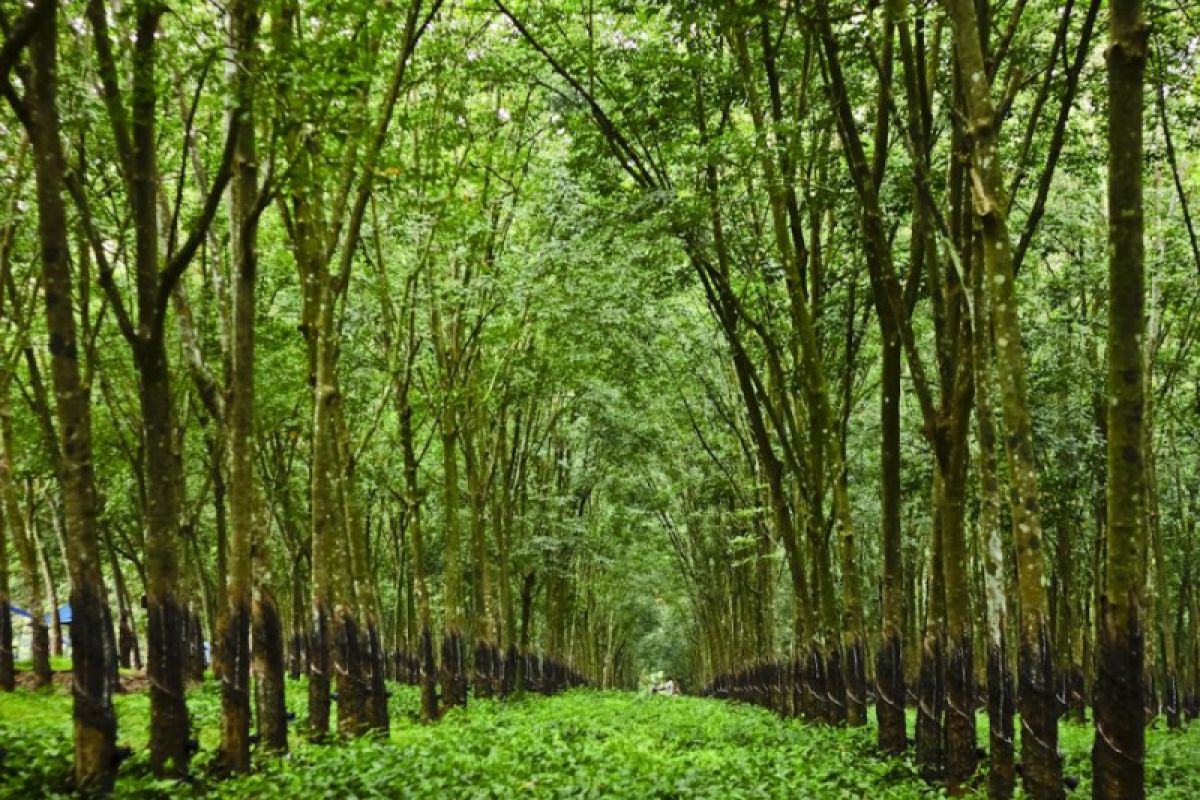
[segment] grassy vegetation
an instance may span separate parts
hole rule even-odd
[[[143,694],[117,697],[122,742],[135,752],[122,766],[117,796],[143,798],[202,796],[234,798],[350,797],[741,798],[925,798],[942,796],[919,779],[909,763],[875,757],[872,730],[837,730],[785,720],[757,708],[694,698],[669,698],[583,690],[556,697],[474,702],[468,712],[453,711],[437,726],[423,727],[416,719],[417,695],[411,687],[393,687],[391,736],[321,746],[302,739],[304,682],[289,685],[288,706],[297,713],[290,758],[260,757],[256,775],[221,782],[210,777],[218,741],[219,689],[212,681],[191,692],[189,702],[201,747],[190,787],[151,779],[145,759],[149,699]],[[0,746],[6,751],[0,767],[0,797],[68,797],[71,745],[70,697],[61,691],[21,692],[0,696]],[[1181,800],[1200,796],[1200,725],[1183,734],[1150,731],[1149,796]],[[1062,739],[1067,771],[1082,778],[1076,797],[1089,797],[1088,764],[1091,728],[1066,725]]]
[[[72,668],[71,658],[67,656],[52,656],[49,658],[51,670],[56,672],[63,671],[70,671]],[[19,671],[28,671],[33,669],[32,660],[22,659],[14,662],[14,668]]]

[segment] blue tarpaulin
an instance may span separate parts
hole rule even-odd
[[[69,603],[60,606],[58,610],[59,620],[61,624],[68,625],[72,623],[72,610]],[[32,620],[33,616],[28,610],[16,606],[10,603],[9,608],[10,613],[14,615],[27,618]],[[53,622],[53,613],[47,613],[43,615],[45,624],[50,626]]]

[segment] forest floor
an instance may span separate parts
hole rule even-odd
[[[231,798],[496,798],[519,797],[588,798],[921,798],[942,796],[919,779],[910,761],[883,759],[873,753],[873,729],[832,729],[784,719],[757,708],[713,700],[580,690],[549,698],[534,696],[507,701],[478,700],[466,711],[451,711],[439,725],[422,726],[415,717],[418,695],[414,687],[393,686],[390,735],[328,745],[311,745],[303,739],[305,688],[303,681],[288,683],[288,707],[294,712],[292,754],[285,759],[259,756],[256,774],[222,782],[210,778],[219,734],[220,701],[218,685],[212,680],[190,691],[189,705],[202,750],[193,762],[192,785],[155,781],[147,772],[148,697],[142,692],[116,697],[121,742],[135,752],[122,766],[117,796],[144,798],[203,796]],[[69,797],[71,701],[66,691],[57,689],[0,694],[0,798]],[[1147,784],[1150,798],[1200,798],[1200,726],[1183,733],[1150,730]],[[1090,727],[1063,724],[1062,745],[1067,773],[1081,778],[1073,797],[1090,797]],[[984,743],[986,721],[981,716],[980,735]]]

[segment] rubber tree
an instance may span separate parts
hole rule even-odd
[[[288,232],[303,292],[301,329],[308,345],[308,370],[312,387],[311,428],[312,620],[310,650],[310,728],[315,737],[325,736],[329,728],[331,656],[337,665],[340,730],[355,734],[372,726],[370,692],[377,690],[383,673],[382,648],[370,645],[379,638],[369,592],[358,592],[353,575],[355,552],[361,553],[362,525],[356,525],[354,471],[348,448],[338,366],[341,318],[379,161],[416,46],[440,8],[439,0],[428,4],[414,0],[401,10],[401,36],[381,99],[372,104],[371,81],[360,82],[348,93],[355,122],[338,167],[330,177],[320,156],[322,131],[298,124],[313,112],[313,98],[299,72],[285,72],[279,88],[279,114],[298,123],[289,127],[287,149],[292,159],[287,190],[278,204]],[[296,38],[301,16],[298,2],[287,0],[273,20],[274,46],[283,63],[296,64],[303,58]],[[369,35],[361,55],[373,65],[383,42],[380,34]]]
[[[1006,592],[1008,580],[1000,524],[1001,497],[997,469],[992,340],[992,329],[982,270],[977,270],[971,281],[975,310],[981,322],[976,331],[976,386],[975,403],[977,432],[980,509],[978,523],[978,546],[983,558],[987,636],[986,640],[987,708],[989,723],[989,759],[988,790],[990,798],[1008,798],[1012,796],[1015,782],[1014,746],[1014,696],[1008,646],[1009,615]]]
[[[931,608],[945,608],[945,629],[928,629],[923,648],[923,706],[918,718],[926,723],[939,722],[940,702],[927,695],[940,692],[936,685],[938,676],[945,673],[945,777],[952,793],[961,793],[975,771],[973,636],[964,514],[969,421],[974,390],[972,328],[963,286],[971,235],[969,225],[959,222],[962,233],[950,243],[958,252],[955,268],[943,269],[935,248],[925,246],[923,224],[915,224],[914,265],[925,267],[934,313],[940,402],[935,406],[911,327],[912,290],[920,276],[910,274],[906,293],[896,273],[884,224],[879,192],[884,170],[890,90],[886,80],[891,71],[893,27],[899,34],[910,110],[906,135],[916,161],[914,173],[926,171],[925,104],[916,89],[912,52],[902,11],[889,5],[876,126],[876,148],[869,160],[855,121],[834,31],[827,12],[817,21],[827,71],[828,87],[846,162],[862,207],[861,226],[875,303],[884,339],[898,338],[905,352],[922,416],[922,431],[935,455],[934,490],[935,527],[933,553],[938,561],[930,585]],[[929,774],[942,772],[941,734],[926,726],[920,738],[919,757]],[[966,219],[961,190],[961,169],[951,171],[951,210],[957,221]],[[926,210],[918,202],[913,215],[924,215]],[[937,596],[945,592],[944,607]],[[940,666],[943,646],[945,663]]]
[[[0,323],[6,344],[0,351],[0,438],[0,462],[0,691],[12,691],[15,687],[12,616],[8,611],[11,598],[8,545],[10,534],[22,566],[25,560],[23,544],[18,535],[24,523],[18,513],[11,524],[6,524],[10,491],[15,495],[11,462],[11,426],[9,400],[9,390],[20,355],[28,339],[28,325],[37,298],[31,294],[28,312],[24,310],[25,303],[19,296],[12,268],[12,255],[17,229],[16,216],[19,193],[14,191],[8,210],[8,221],[0,231]],[[50,680],[50,666],[44,647],[39,654],[37,625],[41,625],[41,611],[34,611],[34,671],[38,680]],[[20,184],[24,179],[29,158],[27,143],[22,141],[15,183]]]
[[[267,746],[279,750],[288,748],[283,691],[281,622],[269,586],[258,587],[254,579],[255,552],[266,547],[265,537],[259,533],[259,503],[253,456],[254,374],[258,220],[263,207],[260,197],[255,119],[255,94],[259,73],[255,40],[260,19],[257,0],[237,0],[228,9],[231,90],[235,97],[237,137],[229,204],[231,267],[230,360],[225,429],[228,438],[230,529],[226,601],[228,605],[219,637],[225,658],[222,680],[222,755],[225,769],[235,773],[250,770],[251,664],[251,626],[255,629],[253,658],[257,663],[260,735]]]
[[[1063,797],[1062,766],[1058,750],[1058,718],[1048,600],[1045,582],[1044,541],[1024,353],[1014,280],[1013,253],[1009,236],[1008,199],[998,138],[998,116],[984,59],[976,6],[971,0],[946,0],[945,4],[953,29],[953,43],[966,109],[966,126],[971,135],[972,200],[983,240],[985,274],[995,340],[995,354],[1012,496],[1012,518],[1020,586],[1019,699],[1022,728],[1022,779],[1027,792],[1038,798]]]
[[[111,667],[115,657],[106,629],[112,624],[102,574],[93,461],[92,426],[89,393],[81,377],[66,211],[63,195],[67,188],[66,164],[61,145],[58,100],[58,3],[54,0],[40,0],[10,27],[5,45],[18,41],[24,30],[29,50],[29,78],[26,96],[20,97],[8,81],[8,66],[0,63],[0,89],[28,134],[33,155],[43,292],[58,428],[59,473],[63,491],[68,568],[75,633],[73,640],[74,704],[74,781],[77,791],[85,795],[103,794],[111,789],[117,768],[113,755],[117,725],[112,700],[116,673]]]
[[[39,570],[37,535],[28,525],[29,520],[21,503],[13,467],[14,440],[9,392],[9,375],[0,375],[0,498],[21,568],[26,603],[30,616],[32,668],[35,689],[51,684],[50,645],[49,627],[46,622],[47,609],[46,605],[47,591]]]
[[[1149,32],[1139,0],[1111,0],[1109,42],[1106,53],[1108,84],[1108,224],[1109,286],[1106,390],[1107,428],[1107,507],[1104,590],[1098,616],[1096,689],[1094,696],[1095,736],[1092,755],[1094,798],[1144,798],[1144,663],[1145,597],[1141,566],[1147,537],[1146,433],[1143,428],[1146,397],[1144,357],[1145,303],[1143,197],[1142,193],[1144,77]]]
[[[176,247],[175,217],[169,226],[160,227],[158,147],[158,44],[163,6],[151,0],[141,0],[133,6],[134,42],[129,69],[131,84],[128,100],[120,84],[121,69],[113,49],[107,9],[101,0],[90,0],[87,7],[103,100],[116,149],[126,208],[133,226],[133,315],[94,228],[90,235],[94,257],[100,265],[99,278],[121,332],[130,349],[137,374],[146,488],[144,508],[148,658],[151,704],[150,762],[156,775],[185,775],[189,758],[189,724],[184,692],[184,605],[181,600],[178,557],[184,478],[166,337],[168,307],[172,293],[205,238],[230,177],[237,127],[230,125],[219,167],[190,234]],[[91,219],[83,206],[80,213]]]

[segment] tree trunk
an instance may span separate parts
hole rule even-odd
[[[1008,617],[1005,562],[1000,529],[1000,513],[1001,503],[997,471],[993,409],[991,327],[979,260],[972,278],[976,320],[974,361],[976,378],[975,404],[979,447],[978,471],[980,492],[979,549],[983,552],[987,632],[987,694],[989,726],[989,756],[988,795],[993,800],[1007,800],[1012,797],[1015,785],[1014,742],[1014,700],[1007,639]]]
[[[1154,582],[1146,585],[1147,595],[1154,600],[1157,648],[1150,648],[1160,656],[1161,670],[1162,709],[1166,716],[1169,730],[1177,730],[1181,726],[1175,631],[1171,618],[1171,611],[1178,607],[1182,597],[1172,603],[1170,571],[1164,551],[1154,435],[1155,419],[1155,400],[1153,370],[1157,345],[1162,333],[1160,323],[1161,294],[1158,282],[1152,281],[1149,321],[1143,338],[1144,348],[1144,362],[1143,461],[1145,469],[1146,533],[1154,563]]]
[[[302,571],[302,562],[297,564],[290,577],[291,599],[291,627],[288,651],[288,668],[290,677],[294,680],[298,680],[302,673],[306,673],[308,668],[308,634],[305,623],[305,595]]]
[[[901,522],[901,464],[900,441],[901,347],[898,333],[884,333],[882,349],[881,427],[882,533],[883,562],[882,566],[881,641],[876,665],[877,715],[879,727],[879,747],[885,753],[899,757],[907,748],[905,708],[906,698],[903,651],[904,580]]]
[[[50,549],[32,527],[34,542],[37,548],[41,572],[51,610],[50,648],[52,657],[62,657],[64,644],[63,627],[59,610],[61,604],[52,564]],[[63,546],[65,540],[59,506],[51,500],[50,519],[61,552],[65,552]],[[55,481],[53,489],[58,489],[58,485]]]
[[[159,339],[144,342],[137,358],[144,432],[147,499],[145,511],[146,587],[148,630],[148,675],[151,687],[151,766],[158,775],[181,775],[187,771],[189,725],[184,693],[183,609],[177,597],[179,578],[175,546],[179,540],[179,518],[182,477],[175,447],[175,425],[171,408],[170,385],[164,343]]]
[[[251,610],[253,672],[255,676],[258,717],[258,731],[262,747],[285,754],[288,749],[287,711],[285,703],[285,672],[282,621],[265,564],[261,564],[256,571]],[[266,562],[265,554],[259,560]]]
[[[231,61],[226,71],[240,111],[230,199],[230,234],[232,298],[229,381],[225,431],[228,437],[229,469],[230,536],[227,574],[217,578],[227,585],[227,610],[222,616],[223,630],[219,635],[225,661],[222,677],[221,751],[224,769],[236,774],[250,771],[251,673],[250,627],[252,617],[256,495],[253,455],[254,371],[255,343],[255,290],[257,267],[257,219],[258,185],[254,114],[254,89],[257,67],[253,43],[259,19],[256,0],[236,0],[229,7],[228,47]],[[255,652],[256,660],[273,660],[277,654]],[[277,618],[261,621],[278,627]],[[263,637],[263,644],[279,644]],[[260,635],[273,633],[264,629]]]
[[[354,603],[347,606],[355,618],[356,628],[359,632],[356,640],[350,643],[357,649],[355,658],[360,666],[355,677],[357,694],[361,705],[359,727],[384,732],[388,730],[387,694],[384,671],[384,657],[380,636],[376,576],[368,558],[368,541],[356,490],[353,459],[340,395],[334,411],[335,440],[341,469],[339,476],[339,491],[346,534],[345,540],[348,558],[346,579],[354,589]]]
[[[35,678],[34,688],[48,686],[52,680],[50,661],[49,632],[46,621],[45,585],[39,572],[37,546],[34,539],[36,533],[28,527],[28,521],[20,504],[12,468],[13,436],[11,410],[8,401],[8,385],[0,386],[0,497],[17,552],[26,594],[26,602],[32,618],[29,623],[31,630],[32,669]],[[7,605],[3,612],[8,616]]]
[[[959,796],[965,793],[976,766],[975,685],[973,650],[973,630],[969,585],[967,581],[968,557],[965,539],[964,508],[965,478],[965,453],[951,455],[951,473],[942,481],[943,493],[942,534],[943,538],[943,567],[945,571],[946,615],[945,665],[946,713],[945,763],[948,790],[951,795]],[[965,451],[965,436],[957,443]],[[958,422],[965,427],[966,419]]]
[[[15,688],[12,617],[10,610],[10,595],[7,540],[4,505],[0,502],[0,692],[12,692]]]
[[[492,515],[496,529],[500,615],[500,631],[499,648],[503,660],[500,679],[500,694],[505,697],[514,690],[518,655],[515,636],[515,626],[516,616],[512,593],[511,540],[514,515],[510,471],[516,468],[509,459],[507,443],[507,429],[506,416],[502,413],[501,419],[500,458],[500,475],[503,481],[503,488],[493,496]],[[514,442],[519,443],[521,436],[521,418],[518,413],[514,434]]]
[[[45,588],[45,596],[48,600],[50,611],[49,641],[50,655],[56,657],[61,657],[63,653],[63,629],[59,609],[60,605],[57,587],[54,577],[48,551],[34,525],[31,516],[31,524],[28,529],[37,552],[40,577]],[[29,507],[32,512],[32,496]]]
[[[312,572],[311,595],[312,615],[309,644],[309,724],[311,736],[319,740],[328,735],[330,727],[331,704],[331,652],[330,629],[332,622],[332,600],[334,589],[333,549],[335,545],[329,517],[332,512],[329,482],[331,468],[328,437],[322,426],[314,422],[312,433],[312,477],[311,482],[312,534]],[[314,408],[314,421],[326,416]],[[314,407],[322,405],[324,401],[319,395],[314,402]]]
[[[944,773],[943,721],[945,696],[944,689],[944,644],[945,616],[944,571],[942,561],[942,523],[939,512],[940,504],[935,503],[930,540],[929,574],[927,580],[926,614],[917,688],[916,759],[922,774],[928,780],[940,779]],[[940,476],[935,472],[934,497],[941,493]]]
[[[531,648],[531,631],[534,597],[536,585],[536,574],[531,571],[525,574],[522,580],[520,598],[520,630],[519,643],[520,659],[515,683],[517,692],[530,688],[529,682],[531,677],[527,669]]]
[[[216,575],[213,607],[209,614],[209,629],[220,632],[227,629],[226,617],[229,609],[229,530],[227,497],[228,491],[226,480],[227,469],[224,463],[226,450],[225,438],[218,433],[208,437],[208,450],[210,461],[210,472],[213,488],[213,504],[215,535],[215,569]],[[221,636],[217,634],[210,643],[213,676],[219,681],[224,681],[226,657],[226,647]]]
[[[866,643],[861,584],[858,568],[858,556],[850,508],[847,468],[840,452],[841,444],[839,435],[833,445],[837,452],[834,465],[834,501],[837,533],[839,543],[843,601],[843,633],[841,640],[846,706],[846,722],[852,726],[861,726],[867,723],[866,685],[867,681],[866,658]]]
[[[413,576],[416,591],[420,636],[418,653],[421,693],[421,722],[429,723],[437,720],[439,716],[436,668],[431,626],[429,592],[425,568],[424,538],[421,523],[421,495],[418,480],[418,466],[413,442],[412,411],[407,399],[407,384],[403,393],[398,393],[397,401],[400,405],[400,431],[404,456],[405,500],[409,512],[410,538],[412,550]]]
[[[352,587],[347,575],[349,560],[346,548],[343,507],[340,502],[340,466],[334,428],[334,417],[338,389],[335,373],[335,332],[333,298],[328,271],[311,253],[305,273],[308,281],[316,285],[313,299],[306,300],[305,315],[314,366],[313,379],[311,495],[313,580],[312,587],[313,615],[310,690],[310,722],[313,734],[319,739],[329,732],[332,675],[337,674],[338,729],[346,733],[358,730],[361,705],[358,695],[357,628],[346,603],[353,603]]]
[[[471,576],[472,622],[475,644],[475,694],[484,697],[494,696],[497,690],[491,668],[495,649],[493,616],[494,612],[491,596],[491,583],[486,536],[487,489],[477,433],[478,423],[474,407],[466,411],[469,420],[461,432],[464,449],[470,511],[472,572]]]
[[[150,683],[150,765],[157,776],[181,776],[187,773],[189,724],[184,692],[183,608],[178,596],[180,576],[177,561],[183,488],[182,458],[176,447],[177,428],[163,327],[165,310],[160,311],[160,234],[157,204],[158,178],[157,157],[156,46],[161,8],[150,3],[136,6],[136,38],[133,50],[128,173],[129,205],[133,215],[137,330],[126,330],[137,372],[146,490],[143,514],[146,574],[148,675]]]
[[[359,615],[360,595],[354,573],[355,565],[356,532],[350,527],[350,521],[346,515],[348,487],[345,479],[344,432],[339,426],[341,398],[335,371],[336,335],[330,312],[322,324],[324,343],[319,346],[320,358],[331,362],[317,374],[327,376],[327,383],[318,378],[324,390],[329,439],[326,445],[330,452],[325,466],[331,473],[329,478],[332,504],[330,533],[333,537],[334,601],[333,632],[332,639],[337,692],[339,734],[355,736],[361,734],[368,726],[366,685],[364,679],[366,666],[363,662],[365,632]],[[324,306],[331,311],[334,305],[334,298],[330,293]]]
[[[1052,800],[1063,796],[1061,759],[1058,754],[1057,710],[1047,594],[1044,583],[1043,537],[1034,446],[1014,278],[1005,189],[997,137],[997,120],[983,55],[976,6],[972,0],[946,0],[953,27],[955,55],[960,71],[967,114],[966,127],[971,131],[972,199],[982,233],[988,293],[991,305],[1008,461],[1013,491],[1013,527],[1017,550],[1021,607],[1019,666],[1023,777],[1024,787],[1032,796]]]
[[[112,703],[113,675],[105,630],[111,622],[101,570],[92,448],[91,417],[88,393],[81,380],[63,192],[64,184],[64,159],[60,146],[57,98],[57,3],[30,42],[29,135],[34,154],[44,295],[61,455],[59,470],[62,479],[73,614],[74,728],[74,775],[76,789],[85,794],[104,794],[111,789],[116,771],[113,754],[117,726]]]
[[[467,687],[463,631],[461,546],[460,542],[458,470],[455,415],[447,397],[447,405],[441,416],[441,436],[443,457],[445,534],[444,554],[445,566],[445,588],[444,603],[445,627],[443,632],[441,674],[442,698],[445,707],[465,706],[467,701]]]
[[[112,541],[111,532],[106,528],[103,534],[105,547],[108,552],[110,568],[113,577],[118,604],[119,634],[118,643],[119,667],[142,669],[142,662],[140,648],[133,624],[133,612],[128,591],[120,565],[120,560]]]
[[[943,451],[939,461],[947,465],[938,499],[941,507],[942,555],[945,579],[946,634],[945,671],[946,681],[945,756],[947,785],[950,794],[957,796],[966,792],[976,766],[976,738],[975,715],[976,688],[973,649],[974,637],[971,594],[968,579],[970,559],[965,530],[965,503],[969,421],[974,389],[972,344],[967,336],[956,344],[956,366],[954,376],[944,390],[941,416],[947,423],[938,433]],[[965,287],[957,285],[948,290],[949,299],[961,294]]]
[[[1092,753],[1094,797],[1133,800],[1144,797],[1144,763],[1145,743],[1143,705],[1144,596],[1140,565],[1146,540],[1144,517],[1146,511],[1144,450],[1147,439],[1143,418],[1146,401],[1144,379],[1144,244],[1142,190],[1143,148],[1143,83],[1149,29],[1143,18],[1141,0],[1112,0],[1109,45],[1107,53],[1109,101],[1108,151],[1108,191],[1109,293],[1106,398],[1107,418],[1107,508],[1106,575],[1099,617],[1095,720],[1096,734]]]

